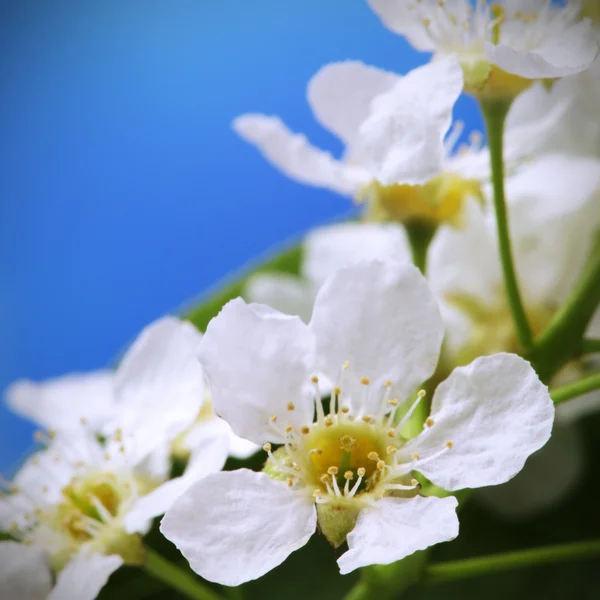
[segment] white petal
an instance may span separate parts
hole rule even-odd
[[[322,125],[350,145],[355,141],[361,124],[368,117],[371,101],[380,94],[389,91],[400,78],[398,75],[365,64],[359,61],[344,61],[325,65],[311,79],[308,86],[308,100],[313,112]]]
[[[457,58],[450,55],[413,70],[400,80],[389,92],[382,94],[373,100],[370,115],[360,127],[360,138],[353,150],[353,157],[369,168],[379,182],[385,185],[398,183],[415,185],[424,183],[442,172],[445,155],[444,138],[451,124],[452,112],[455,103],[462,91],[463,83],[463,73]]]
[[[191,568],[206,579],[224,585],[235,586],[263,575],[281,563],[295,550],[306,544],[316,527],[316,510],[311,500],[290,490],[285,483],[272,481],[266,474],[243,470],[215,474],[196,484],[174,504],[161,522],[161,532],[174,543],[190,563]]]
[[[193,325],[173,317],[166,317],[156,321],[143,330],[126,354],[118,368],[115,379],[119,405],[124,429],[135,431],[137,446],[144,445],[146,439],[150,440],[150,450],[156,437],[171,439],[190,426],[200,411],[204,398],[204,374],[196,356],[197,347],[202,337]]]
[[[441,498],[416,496],[410,499],[384,498],[376,502],[374,506],[366,508],[360,512],[355,528],[347,537],[349,549],[338,561],[341,573],[346,574],[358,568],[375,564],[389,564],[435,544],[454,539],[458,534],[459,525],[456,513],[457,501],[454,497]]]
[[[229,427],[221,419],[215,418],[195,428],[195,434],[190,447],[192,451],[188,464],[183,475],[168,481],[137,501],[125,517],[124,523],[127,531],[144,533],[150,520],[165,513],[179,497],[188,490],[191,485],[210,474],[220,471],[224,465],[229,451]]]
[[[311,377],[314,372],[315,348],[314,337],[306,325],[297,317],[286,316],[275,311],[267,313],[256,306],[249,306],[239,298],[228,303],[210,323],[199,349],[200,359],[206,370],[216,413],[227,421],[237,435],[261,445],[267,440],[279,442],[283,439],[273,428],[270,417],[277,416],[277,425],[282,430],[288,425],[301,426],[313,422],[314,398]],[[294,411],[287,408],[290,402],[295,406]]]
[[[236,435],[231,430],[229,440],[229,452],[230,456],[243,460],[252,456],[260,449],[260,446],[242,438]]]
[[[447,225],[441,227],[431,244],[428,256],[428,277],[433,290],[442,297],[451,294],[461,294],[471,296],[489,304],[495,303],[502,280],[501,269],[498,257],[495,235],[480,205],[471,199],[466,204],[463,219],[463,227],[459,230]]]
[[[342,384],[342,403],[350,404],[354,410],[371,414],[378,409],[385,381],[392,381],[392,396],[404,401],[422,383],[431,376],[436,366],[443,335],[443,325],[438,308],[426,280],[413,265],[379,261],[365,261],[339,270],[328,279],[318,294],[310,326],[317,338],[319,368],[330,380],[335,381],[344,363],[348,360],[349,366],[344,372]],[[370,380],[369,386],[361,385],[360,380],[363,376]],[[367,387],[370,395],[366,399]]]
[[[371,8],[381,19],[384,25],[392,31],[406,37],[413,47],[422,51],[432,51],[436,49],[436,45],[431,38],[423,24],[419,14],[415,11],[413,3],[406,0],[368,0],[368,3]]]
[[[309,322],[316,292],[311,284],[299,277],[284,273],[258,273],[250,278],[246,286],[244,297],[252,302],[268,305],[286,314],[298,316],[305,322]]]
[[[364,223],[351,222],[316,228],[305,237],[302,272],[317,290],[336,270],[363,260],[380,259],[401,262],[411,262],[411,254],[404,228],[396,224]]]
[[[72,559],[60,573],[55,586],[47,600],[94,600],[107,582],[111,574],[117,570],[123,563],[122,557],[115,555],[105,556],[98,554],[85,554],[81,553]]]
[[[485,52],[490,62],[496,65],[505,71],[528,79],[555,78],[575,74],[583,71],[589,67],[597,56],[598,48],[593,27],[588,18],[567,28],[559,35],[551,37],[542,45],[532,50],[526,49],[517,49],[505,44],[495,45],[487,42],[485,46]]]
[[[6,600],[46,600],[51,588],[51,576],[46,554],[40,547],[27,545],[12,541],[1,541],[0,546],[0,597]]]
[[[279,118],[256,114],[247,114],[236,118],[233,123],[234,130],[246,141],[258,147],[265,158],[287,176],[301,183],[331,190],[342,195],[353,196],[360,187],[370,179],[369,174],[359,167],[347,165],[334,158],[327,152],[317,149],[309,143],[304,135],[292,133]]]
[[[546,386],[542,383],[529,363],[517,355],[501,353],[476,359],[468,366],[455,369],[448,378],[437,387],[432,403],[431,414],[434,424],[431,430],[412,440],[407,446],[407,451],[415,449],[423,458],[444,448],[447,441],[452,441],[453,447],[437,458],[416,468],[436,484],[447,490],[482,487],[506,482],[521,470],[527,458],[546,443],[550,436],[554,418],[554,407]]]
[[[80,374],[76,373],[47,380],[39,383],[26,380],[15,381],[6,391],[6,402],[13,411],[44,428],[61,430],[79,427],[82,418],[86,419],[92,429],[99,429],[108,419],[113,409],[114,394],[113,389],[113,372],[106,370]]]
[[[585,451],[582,436],[575,428],[556,426],[547,444],[530,457],[521,472],[504,485],[478,490],[476,497],[492,510],[507,519],[516,520],[529,518],[553,507],[562,501],[573,491],[583,474],[585,459]]]

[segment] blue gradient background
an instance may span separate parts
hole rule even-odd
[[[31,0],[0,3],[0,78],[2,82],[0,130],[0,389],[19,377],[38,379],[103,366],[147,323],[184,302],[274,244],[348,211],[348,202],[330,193],[301,186],[285,179],[229,130],[231,118],[249,110],[280,114],[293,129],[305,132],[314,143],[338,152],[340,143],[316,124],[305,101],[305,83],[324,62],[354,58],[402,73],[428,60],[382,26],[363,0],[306,0],[297,3],[278,0],[117,0]],[[7,470],[30,446],[33,427],[0,408],[0,470]],[[467,122],[467,130],[482,126],[473,102],[465,98],[457,105],[456,116]]]

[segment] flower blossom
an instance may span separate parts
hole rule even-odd
[[[10,403],[47,425],[55,423],[61,427],[37,433],[35,438],[46,447],[36,452],[17,473],[13,481],[1,481],[3,492],[0,501],[0,530],[7,531],[13,540],[0,542],[3,566],[0,570],[0,597],[62,600],[95,598],[111,573],[123,564],[143,564],[143,549],[140,536],[146,533],[153,517],[163,514],[173,501],[195,481],[222,468],[227,456],[229,445],[228,427],[218,419],[198,439],[182,476],[169,481],[171,464],[169,457],[173,439],[194,422],[204,395],[204,374],[194,353],[201,336],[192,325],[173,318],[164,318],[145,329],[125,355],[115,374],[104,373],[73,377],[40,385],[21,383],[10,392]],[[23,596],[22,582],[31,579],[31,589]],[[112,407],[111,413],[104,414],[99,405]]]
[[[452,54],[459,58],[465,77],[465,90],[484,98],[512,98],[527,88],[533,80],[558,78],[582,72],[590,66],[598,52],[598,45],[591,21],[580,17],[580,2],[570,1],[564,6],[555,5],[551,0],[503,0],[492,2],[485,0],[454,0],[368,0],[369,4],[389,29],[404,36],[418,50],[435,52],[438,56]]]
[[[209,378],[216,409],[238,435],[262,444],[269,458],[261,474],[244,469],[211,475],[193,486],[174,503],[161,522],[161,532],[179,548],[194,570],[209,580],[232,586],[262,576],[307,542],[317,527],[335,547],[347,540],[348,550],[337,560],[342,574],[366,565],[391,563],[434,544],[453,539],[458,533],[455,497],[422,497],[417,473],[447,490],[494,485],[508,480],[520,470],[528,456],[549,440],[554,412],[549,393],[527,361],[515,355],[503,354],[480,358],[454,372],[436,389],[422,433],[409,440],[402,436],[403,428],[425,394],[417,388],[434,373],[443,335],[443,324],[434,298],[424,278],[414,266],[387,261],[366,261],[343,268],[328,278],[318,293],[309,325],[264,305],[249,305],[239,298],[228,303],[209,325],[198,352]],[[322,402],[317,372],[335,382],[329,406]]]
[[[404,77],[353,61],[325,65],[308,83],[308,100],[314,114],[321,124],[339,137],[346,144],[342,160],[335,159],[328,153],[311,146],[304,136],[290,132],[278,117],[255,114],[242,115],[233,122],[234,129],[245,140],[258,147],[266,158],[285,174],[298,182],[328,189],[367,205],[367,216],[373,219],[405,222],[422,222],[435,226],[443,222],[459,224],[465,199],[469,197],[481,198],[481,186],[489,177],[489,153],[481,144],[481,135],[474,131],[468,144],[457,147],[464,126],[458,122],[451,128],[452,108],[462,89],[462,74],[455,58],[449,58],[415,69]],[[536,147],[567,110],[567,99],[556,102],[551,109],[531,118],[532,106],[536,105],[543,90],[536,88],[516,101],[508,116],[505,145],[505,159],[509,167],[516,165]],[[527,121],[519,116],[527,113]]]

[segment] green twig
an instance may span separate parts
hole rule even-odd
[[[600,540],[589,541],[550,546],[500,554],[429,565],[425,572],[425,581],[429,583],[444,582],[526,568],[537,565],[544,565],[600,556]]]
[[[483,101],[482,108],[486,124],[491,164],[491,172],[500,257],[508,302],[513,318],[518,339],[524,351],[529,351],[533,346],[533,338],[521,297],[511,248],[509,228],[504,189],[504,170],[503,147],[504,126],[510,103],[505,101]]]
[[[190,573],[181,569],[177,566],[163,558],[152,550],[147,548],[146,551],[146,560],[144,566],[145,571],[150,575],[178,592],[187,598],[194,600],[223,600],[223,599]]]
[[[561,403],[600,388],[600,372],[578,380],[555,389],[551,391],[551,396],[555,404]]]
[[[600,339],[584,339],[582,343],[582,353],[585,354],[600,353]]]

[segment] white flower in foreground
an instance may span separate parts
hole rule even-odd
[[[404,36],[418,50],[435,52],[437,56],[456,55],[459,59],[465,74],[465,90],[481,97],[500,98],[512,98],[529,86],[532,80],[557,78],[581,72],[588,68],[597,55],[598,46],[590,19],[580,19],[580,3],[574,0],[561,7],[548,0],[503,0],[492,2],[476,0],[474,7],[472,0],[368,0],[369,4],[389,29]]]
[[[489,179],[489,153],[481,144],[481,136],[475,132],[469,145],[455,149],[462,132],[462,125],[457,122],[450,132],[452,108],[462,89],[462,75],[456,60],[451,57],[413,70],[404,77],[353,61],[325,65],[308,84],[308,100],[314,114],[321,124],[339,137],[346,144],[341,161],[311,146],[304,136],[290,132],[279,118],[256,114],[241,115],[234,122],[234,128],[241,137],[259,148],[265,157],[287,176],[301,183],[325,188],[368,204],[367,211],[372,218],[406,222],[417,221],[435,225],[446,221],[459,224],[464,200],[469,197],[481,197],[481,184]],[[509,114],[506,128],[505,159],[510,167],[530,153],[566,111],[566,100],[558,102],[549,110],[531,117],[531,106],[537,106],[541,91],[536,89],[518,99]],[[525,112],[529,115],[526,121],[518,116]]]
[[[65,431],[80,428],[82,418],[90,430],[100,434],[113,430],[116,426],[135,427],[138,420],[155,420],[165,444],[156,444],[159,449],[155,457],[159,460],[169,460],[169,442],[171,454],[188,459],[197,446],[203,452],[205,439],[215,440],[229,436],[229,451],[232,456],[243,458],[257,450],[256,446],[235,436],[227,424],[216,416],[195,353],[202,336],[192,325],[174,317],[168,316],[157,320],[144,329],[123,357],[116,371],[103,370],[87,373],[70,374],[41,382],[21,380],[15,382],[5,391],[5,400],[10,409],[47,430]],[[165,405],[169,407],[168,413],[164,412]]]
[[[509,353],[483,358],[455,371],[437,388],[423,433],[408,441],[399,432],[424,394],[415,390],[434,372],[443,335],[443,324],[429,286],[415,267],[392,262],[368,261],[339,270],[325,282],[317,297],[310,325],[262,305],[248,305],[240,299],[232,300],[209,325],[199,351],[212,388],[216,410],[227,420],[237,434],[264,445],[269,457],[263,473],[242,470],[212,475],[188,490],[164,516],[160,530],[179,547],[193,569],[209,580],[232,586],[262,576],[309,540],[317,525],[335,547],[347,540],[349,549],[338,561],[342,574],[372,563],[386,564],[457,535],[456,498],[420,497],[415,472],[448,490],[499,484],[515,476],[528,456],[549,440],[554,411],[547,389],[526,361]],[[317,372],[336,382],[329,408],[322,405]],[[271,444],[283,444],[276,451]]]
[[[268,305],[286,314],[300,316],[307,324],[310,320],[314,302],[319,289],[330,275],[341,268],[363,260],[376,259],[411,262],[411,254],[404,228],[394,223],[371,223],[344,222],[317,228],[308,233],[303,242],[302,259],[299,276],[283,273],[259,273],[251,277],[246,287],[244,297],[251,302]]]
[[[480,207],[470,204],[465,225],[459,233],[448,227],[440,229],[429,250],[429,281],[440,299],[446,324],[446,337],[438,377],[442,377],[454,367],[469,363],[474,357],[499,352],[518,352],[519,348],[512,317],[506,300],[495,234],[495,223],[484,215]],[[559,184],[554,202],[538,202],[528,195],[529,185],[521,186],[508,185],[515,192],[519,187],[525,195],[511,206],[512,239],[523,302],[534,336],[542,332],[570,293],[581,274],[593,242],[593,232],[600,224],[593,197],[587,199],[588,207],[573,192],[578,186],[572,186],[570,194],[562,194]],[[500,489],[481,490],[480,497],[500,514],[512,518],[524,518],[557,504],[575,487],[583,470],[584,452],[581,440],[575,431],[565,426],[581,415],[600,409],[600,395],[593,393],[557,407],[557,426],[549,443],[531,458],[521,473]],[[535,181],[561,171],[561,166],[553,158],[545,168],[543,159],[532,165],[534,171],[524,181]],[[588,365],[577,360],[558,375],[555,384],[582,376]],[[587,331],[594,338],[600,333],[600,311]],[[594,187],[586,184],[585,172],[576,170],[572,182],[580,181],[582,189]],[[600,178],[600,169],[591,166],[588,175]],[[565,193],[569,186],[561,186]]]
[[[0,529],[8,532],[20,544],[15,551],[15,542],[0,542],[0,552],[23,555],[16,566],[20,573],[45,571],[47,583],[57,577],[50,599],[94,598],[110,574],[122,564],[142,564],[143,550],[139,535],[147,532],[152,518],[164,513],[174,500],[194,482],[221,469],[226,459],[229,443],[228,426],[218,419],[198,437],[183,475],[170,481],[170,451],[174,438],[193,424],[204,397],[204,374],[197,360],[196,349],[201,337],[191,324],[166,317],[146,328],[128,351],[113,378],[114,391],[112,420],[102,423],[101,431],[105,441],[97,435],[98,429],[88,425],[86,407],[73,402],[61,403],[61,398],[48,393],[62,389],[55,384],[39,387],[42,415],[49,418],[48,408],[53,402],[56,411],[77,411],[68,418],[57,416],[58,422],[68,423],[68,427],[36,436],[49,447],[36,453],[17,474],[13,482],[4,482],[5,491],[0,502]],[[16,598],[20,576],[7,567],[0,580],[0,597]],[[76,388],[92,390],[91,379],[77,379]],[[78,426],[74,426],[76,414],[80,414]],[[19,398],[14,388],[12,401]]]

